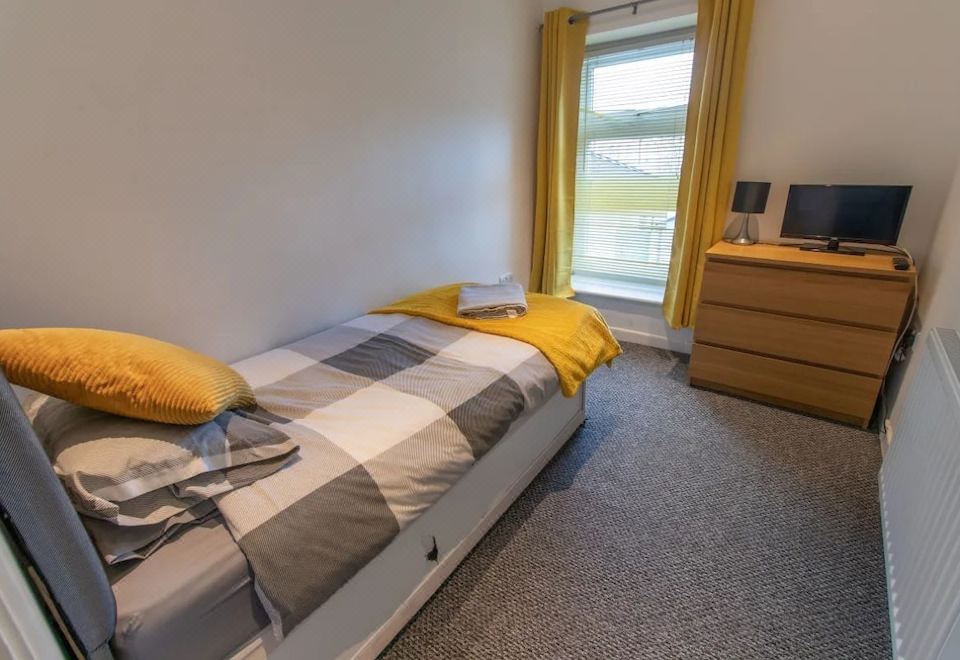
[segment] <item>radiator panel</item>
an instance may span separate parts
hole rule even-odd
[[[960,612],[960,375],[960,337],[956,330],[937,329],[929,332],[916,374],[909,386],[892,444],[884,460],[880,475],[880,489],[894,657],[906,660],[947,660],[956,644],[960,644],[960,627],[957,623]]]

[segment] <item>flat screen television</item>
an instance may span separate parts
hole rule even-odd
[[[890,245],[896,245],[912,186],[886,185],[790,185],[781,233],[782,237],[827,240],[827,244],[804,245],[801,249],[862,254],[863,250],[840,248],[839,243],[843,241]]]

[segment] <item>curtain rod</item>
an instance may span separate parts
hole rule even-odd
[[[589,17],[629,8],[632,8],[632,14],[637,15],[639,5],[655,1],[656,0],[634,0],[634,1],[608,7],[592,11],[582,13],[571,16],[567,21],[572,24]]]
[[[570,25],[589,17],[629,8],[632,8],[632,14],[637,15],[639,5],[655,1],[656,0],[634,0],[634,1],[608,7],[592,11],[576,14],[567,19]],[[543,31],[543,26],[541,23],[538,30]]]

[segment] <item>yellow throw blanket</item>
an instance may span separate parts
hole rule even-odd
[[[510,338],[528,343],[538,348],[555,367],[563,394],[568,397],[573,396],[583,381],[601,364],[609,364],[623,352],[600,313],[592,307],[581,303],[543,294],[527,293],[528,312],[524,317],[513,319],[469,319],[456,316],[460,284],[453,284],[421,292],[370,312],[381,314],[399,313],[426,318],[450,325]]]

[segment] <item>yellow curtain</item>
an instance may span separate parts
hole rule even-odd
[[[729,206],[737,150],[747,51],[754,5],[753,0],[699,0],[691,91],[685,130],[685,151],[680,175],[676,228],[663,307],[665,319],[674,328],[693,326],[701,287],[705,251],[721,239]]]
[[[545,13],[542,37],[541,73],[537,165],[536,201],[530,291],[570,298],[574,293],[571,286],[574,201],[578,119],[579,113],[581,72],[585,49],[587,22],[585,18],[571,24],[568,19],[579,12],[567,7]]]

